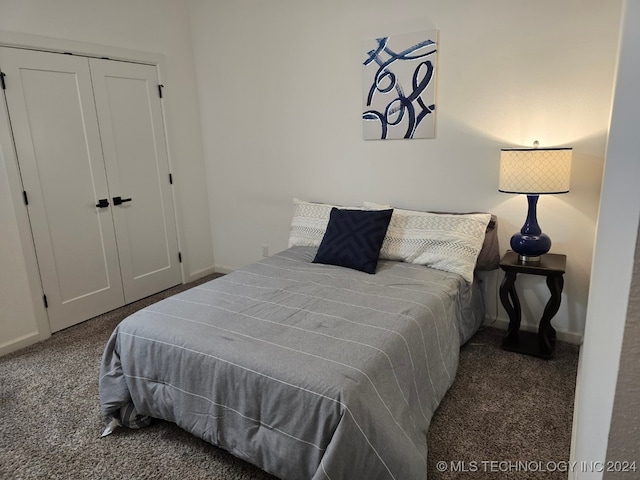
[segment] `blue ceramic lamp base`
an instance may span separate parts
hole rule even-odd
[[[550,250],[551,244],[551,240],[548,235],[542,233],[537,221],[537,217],[536,208],[539,195],[528,195],[528,211],[527,218],[520,232],[513,235],[510,242],[511,247],[514,252],[518,253],[520,262],[528,264],[533,263],[538,263],[540,260],[540,256],[545,254]]]

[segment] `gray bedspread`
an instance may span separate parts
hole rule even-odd
[[[99,383],[101,410],[106,417],[118,416],[122,406],[134,407],[137,414],[173,421],[180,427],[283,479],[375,479],[422,480],[426,479],[427,431],[433,412],[452,383],[457,368],[460,345],[474,332],[483,318],[479,292],[457,275],[409,264],[381,260],[375,276],[344,268],[310,263],[317,249],[308,247],[295,247],[152,305],[124,319],[114,331],[104,351]]]

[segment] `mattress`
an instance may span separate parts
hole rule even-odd
[[[433,414],[455,377],[460,347],[482,323],[484,315],[477,282],[470,284],[456,274],[400,262],[380,261],[375,275],[344,268],[312,263],[316,247],[295,247],[146,307],[119,323],[106,345],[100,372],[100,403],[103,416],[133,426],[149,417],[165,419],[282,479],[372,479],[425,480],[427,468],[427,431]]]

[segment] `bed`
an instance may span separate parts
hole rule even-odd
[[[277,254],[144,308],[119,323],[105,346],[100,375],[100,409],[111,425],[145,426],[152,417],[167,420],[282,479],[426,479],[427,431],[432,416],[455,377],[460,346],[473,334],[485,318],[479,282],[466,280],[462,275],[409,262],[378,258],[374,274],[333,264],[313,263],[322,247],[294,240],[289,248]],[[495,229],[495,220],[487,223],[487,232]]]

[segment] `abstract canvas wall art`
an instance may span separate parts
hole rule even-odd
[[[383,37],[363,42],[363,111],[362,115],[364,139],[396,139],[433,138],[435,134],[435,84],[437,60],[437,30],[430,30],[421,32]]]

